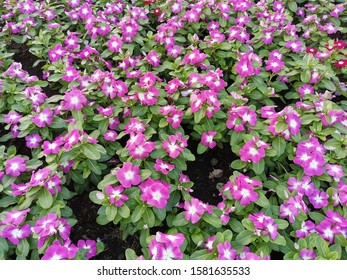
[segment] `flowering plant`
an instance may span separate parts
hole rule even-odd
[[[70,234],[78,222],[68,201],[87,192],[91,201],[99,206],[96,220],[101,226],[112,223],[119,227],[123,239],[135,235],[139,237],[141,248],[138,252],[129,248],[125,254],[127,259],[269,259],[279,254],[285,259],[347,259],[347,213],[346,147],[347,143],[347,88],[343,82],[347,72],[346,28],[342,25],[347,20],[346,1],[297,1],[205,0],[129,1],[79,0],[59,1],[5,0],[0,10],[1,19],[0,44],[0,143],[0,259],[75,259],[92,258],[103,250],[102,240],[72,240]],[[209,151],[222,149],[229,158],[231,173],[225,181],[214,186],[220,202],[205,201],[194,191],[203,188],[188,177],[190,164]],[[13,54],[23,45],[36,57],[42,71],[39,76],[29,73]]]

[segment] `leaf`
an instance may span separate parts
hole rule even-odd
[[[155,150],[150,154],[151,157],[155,159],[158,158],[162,158],[167,155],[166,151],[164,150],[165,149],[159,148]]]
[[[148,107],[146,106],[138,105],[140,106],[136,106],[132,111],[132,115],[135,116],[143,116],[145,113],[146,115],[146,113],[148,109]]]
[[[108,221],[110,221],[110,222],[114,220],[117,214],[117,210],[118,208],[113,205],[109,206],[107,206],[105,210],[105,213]]]
[[[96,174],[99,175],[103,174],[102,173],[102,172],[96,161],[94,160],[87,159],[86,162],[87,165],[90,170],[91,171]]]
[[[284,152],[286,147],[286,142],[284,138],[280,137],[276,137],[276,139],[275,137],[272,143],[272,147],[276,150],[277,154],[277,156],[281,156]]]
[[[102,192],[98,191],[93,191],[89,193],[89,196],[90,200],[96,204],[101,205],[104,200],[104,194]]]
[[[153,212],[150,208],[147,208],[144,213],[143,216],[143,220],[145,224],[147,224],[148,227],[151,228],[155,225],[155,216]]]
[[[153,208],[153,211],[157,218],[161,221],[163,221],[165,219],[166,215],[166,210],[165,208],[161,209],[157,208]]]
[[[264,159],[261,159],[259,162],[255,163],[252,164],[252,168],[254,172],[258,175],[259,175],[263,173],[265,168],[265,163]]]
[[[125,204],[123,204],[119,209],[118,207],[118,212],[120,216],[126,219],[127,218],[130,216],[130,211],[129,207]]]
[[[258,200],[254,202],[258,205],[264,208],[268,208],[270,207],[270,203],[269,201],[263,193],[259,191],[258,194]]]
[[[188,224],[190,222],[184,217],[184,213],[183,212],[179,213],[174,219],[173,222],[172,222],[175,227],[184,226]]]
[[[127,260],[136,260],[138,257],[133,249],[127,248],[125,252],[126,261]]]
[[[182,157],[181,156],[177,157],[178,158],[172,160],[172,162],[179,171],[183,171],[187,170],[187,165],[184,159],[180,158]]]
[[[99,152],[96,147],[95,147],[91,144],[90,143],[86,143],[80,147],[81,151],[88,159],[95,160],[99,160],[101,156]]]
[[[280,133],[284,131],[288,128],[288,124],[283,121],[278,121],[275,126],[275,129],[276,133]]]
[[[280,235],[279,234],[275,240],[271,240],[271,242],[280,246],[284,246],[286,245],[286,241],[284,237]]]
[[[251,243],[254,239],[256,237],[253,232],[248,230],[244,230],[237,235],[235,239],[236,242],[242,245],[247,245]]]
[[[205,113],[203,109],[200,109],[200,110],[194,113],[194,120],[195,124],[198,124],[202,119],[203,117],[204,119]]]
[[[231,218],[228,224],[233,231],[234,232],[239,233],[245,229],[240,221],[234,218]]]
[[[281,219],[276,219],[274,220],[275,224],[279,225],[278,226],[278,229],[286,229],[289,225],[290,224],[286,221]]]
[[[311,71],[309,70],[304,70],[306,71],[302,71],[300,75],[300,78],[303,83],[308,83],[310,81],[311,77]]]
[[[185,148],[182,153],[183,157],[187,160],[190,161],[195,161],[195,157],[191,152],[190,150]]]
[[[326,218],[323,214],[316,212],[310,212],[309,215],[310,218],[315,221],[315,223],[319,224],[320,223]]]
[[[211,225],[215,228],[219,228],[222,227],[222,223],[219,217],[216,216],[218,215],[205,213],[202,217],[202,221],[203,220]]]
[[[138,204],[140,205],[137,205],[133,212],[131,216],[131,221],[134,223],[140,220],[146,209],[146,206],[142,204]]]
[[[197,152],[198,154],[202,154],[207,151],[208,147],[203,145],[201,144],[203,143],[199,143],[197,148]]]
[[[210,253],[206,250],[208,249],[201,249],[203,250],[198,250],[192,253],[189,258],[191,260],[212,260],[214,258],[213,254]]]
[[[316,236],[315,240],[317,251],[319,256],[324,257],[326,257],[330,252],[327,241],[326,241],[320,236]]]
[[[329,80],[323,79],[321,82],[327,90],[334,92],[336,91],[336,86]]]
[[[239,160],[235,160],[231,163],[230,167],[233,169],[240,170],[246,167],[248,163],[246,162],[244,162],[238,159]]]
[[[335,243],[340,245],[344,247],[347,247],[347,241],[343,234],[341,233],[339,234],[334,236],[334,239]]]
[[[49,189],[43,188],[40,192],[38,198],[38,203],[42,208],[47,209],[51,207],[53,203],[53,198],[51,194],[48,190]]]
[[[57,74],[59,73],[55,74],[54,74],[48,77],[48,81],[55,82],[60,81],[63,75],[61,74]]]
[[[147,179],[152,175],[152,171],[149,169],[144,169],[140,170],[141,181],[145,181]]]

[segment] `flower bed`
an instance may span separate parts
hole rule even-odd
[[[346,259],[347,237],[347,148],[347,89],[345,85],[347,60],[346,26],[347,16],[345,1],[284,1],[216,0],[121,1],[91,0],[50,1],[4,1],[0,8],[0,127],[0,259],[96,259],[105,252],[115,250],[111,242],[119,244],[116,254],[111,253],[107,258],[148,259]],[[90,216],[98,223],[91,234]]]

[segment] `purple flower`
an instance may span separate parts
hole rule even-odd
[[[120,53],[122,52],[122,48],[123,42],[118,36],[112,35],[111,34],[110,39],[108,42],[108,47],[111,52],[116,52]]]
[[[89,259],[95,256],[97,251],[96,244],[97,243],[93,240],[89,240],[83,241],[85,240],[79,240],[77,244],[78,248],[85,250],[87,250],[87,252],[85,256],[88,260]]]
[[[212,139],[217,135],[217,132],[213,131],[209,131],[207,132],[203,132],[202,134],[201,141],[202,145],[206,146],[212,149],[213,148],[218,144]]]
[[[133,185],[137,185],[141,182],[141,178],[139,174],[139,166],[134,165],[130,162],[125,162],[122,168],[118,169],[116,176],[119,181],[124,188],[129,188]]]
[[[316,209],[320,209],[327,206],[329,204],[328,200],[328,196],[326,192],[316,189],[310,194],[309,198],[308,196],[310,202],[313,206]]]
[[[52,154],[58,154],[60,150],[60,146],[65,143],[62,140],[58,139],[52,142],[52,143],[48,141],[44,141],[43,146],[44,151],[43,151],[45,155]]]
[[[46,125],[51,125],[53,121],[53,116],[52,118],[53,113],[51,109],[47,108],[44,108],[40,113],[33,117],[32,118],[33,123],[35,123],[39,128],[48,126]]]
[[[45,253],[41,259],[44,260],[61,260],[68,259],[69,257],[69,249],[66,247],[59,244],[59,245],[55,243],[47,248],[45,252]]]
[[[284,62],[278,59],[271,59],[266,61],[266,70],[269,71],[271,70],[274,74],[275,73],[279,72],[284,65]]]
[[[312,249],[307,249],[305,248],[301,250],[299,255],[301,259],[306,260],[310,260],[315,259],[317,255],[316,254],[314,250]]]
[[[205,211],[204,207],[202,205],[201,201],[195,198],[192,198],[190,202],[186,201],[184,203],[184,208],[186,211],[184,212],[184,216],[186,220],[191,221],[192,224],[194,224],[198,222]]]
[[[74,87],[73,87],[71,91],[65,92],[63,104],[63,109],[66,110],[80,110],[89,103],[87,99],[84,95],[85,93],[81,91]]]
[[[124,203],[124,201],[126,201],[130,198],[121,192],[125,191],[123,190],[125,189],[121,186],[113,187],[110,185],[108,185],[105,190],[106,194],[110,195],[109,196],[110,203],[116,205],[114,206],[121,207]]]
[[[12,243],[15,245],[18,245],[20,241],[20,239],[23,239],[29,237],[31,232],[29,224],[24,224],[22,227],[14,225],[9,225],[3,228],[0,233],[0,236],[7,239]]]
[[[286,48],[290,49],[294,52],[301,52],[301,50],[302,42],[300,41],[288,41],[285,46],[286,46]]]
[[[6,213],[6,217],[2,222],[5,224],[10,224],[18,226],[19,225],[25,220],[26,214],[30,212],[30,208],[23,210],[13,210],[9,212]]]
[[[226,241],[225,240],[224,244],[219,244],[217,245],[218,255],[218,260],[235,260],[236,254],[236,250],[234,249],[232,249],[230,242]]]
[[[25,137],[26,142],[26,146],[29,148],[36,148],[40,146],[40,143],[42,140],[41,136],[38,134],[32,134]]]
[[[170,186],[168,183],[160,181],[161,180],[154,180],[150,178],[148,178],[148,179],[140,184],[139,187],[141,189],[142,193],[141,197],[142,201],[147,202],[148,205],[161,209],[165,208],[168,200],[170,196],[169,194],[170,190]]]
[[[148,54],[145,58],[153,67],[159,67],[160,63],[160,58],[158,54],[158,53],[152,50]]]
[[[5,171],[6,174],[11,176],[14,177],[18,177],[21,173],[26,171],[26,165],[25,163],[27,160],[18,156],[16,156],[12,158],[5,161],[6,166]]]
[[[301,224],[301,229],[297,230],[296,231],[296,236],[299,238],[304,238],[311,233],[315,231],[315,224],[311,221],[303,221]]]
[[[165,162],[161,159],[157,158],[159,159],[156,159],[156,163],[154,165],[154,169],[158,172],[160,172],[164,174],[165,175],[167,175],[169,171],[173,170],[175,168],[174,164],[171,164],[167,162]]]

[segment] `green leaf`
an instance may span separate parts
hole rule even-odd
[[[277,156],[281,156],[284,152],[286,147],[286,140],[285,142],[284,138],[280,137],[275,137],[272,143],[272,147],[276,150],[277,154]]]
[[[238,220],[234,218],[231,218],[228,224],[233,231],[234,232],[239,233],[245,229],[241,222]]]
[[[173,222],[172,222],[175,227],[184,226],[188,224],[190,222],[184,217],[184,213],[183,212],[179,213],[174,219]]]
[[[302,71],[300,75],[300,78],[303,83],[308,83],[310,81],[311,77],[311,71],[309,70],[304,70],[306,71]]]
[[[99,160],[101,156],[99,152],[96,147],[89,143],[85,143],[87,144],[83,144],[80,148],[81,148],[81,152],[89,159],[94,160]]]
[[[157,208],[154,208],[152,209],[157,218],[161,221],[163,221],[165,219],[166,215],[166,210],[165,208],[161,209]]]
[[[180,171],[184,171],[187,170],[187,165],[184,159],[181,156],[177,157],[178,158],[172,160],[172,163],[176,166],[174,167]]]
[[[105,210],[105,213],[108,221],[110,221],[110,222],[114,220],[117,214],[117,212],[118,208],[113,205],[109,206],[107,206]]]
[[[208,147],[203,145],[201,144],[203,143],[199,143],[197,148],[197,152],[198,154],[202,154],[207,151]]]
[[[271,240],[272,243],[282,246],[285,246],[286,245],[286,241],[284,237],[280,235],[279,234],[275,240]]]
[[[329,80],[323,79],[321,82],[327,90],[334,92],[336,91],[336,86]]]
[[[144,169],[140,170],[141,181],[145,181],[147,179],[152,175],[152,171],[149,169]]]
[[[318,212],[310,212],[309,215],[310,218],[315,221],[315,223],[319,224],[320,223],[326,218],[324,215]]]
[[[246,167],[248,163],[246,162],[244,162],[238,159],[239,160],[235,160],[231,163],[230,167],[233,169],[240,170]]]
[[[120,215],[122,217],[126,219],[127,218],[130,216],[130,211],[129,207],[125,204],[123,204],[119,209],[118,207],[118,212]]]
[[[100,191],[93,191],[89,193],[89,199],[95,203],[95,204],[99,204],[99,205],[103,202],[105,198],[104,194]]]
[[[131,221],[134,223],[140,220],[146,209],[146,206],[142,204],[138,204],[140,205],[137,205],[133,212],[131,216]]]
[[[53,203],[53,198],[51,194],[48,190],[49,189],[43,188],[40,192],[38,198],[38,203],[42,208],[47,209],[51,207]]]
[[[204,110],[202,109],[200,109],[200,110],[194,113],[194,120],[195,124],[197,124],[204,118],[205,114]]]
[[[214,256],[212,256],[214,255],[210,253],[206,250],[208,249],[201,249],[203,250],[198,250],[192,253],[189,258],[191,260],[212,260]]]
[[[347,247],[347,241],[343,234],[341,233],[339,234],[334,236],[334,239],[335,243],[340,245],[344,247]]]
[[[244,230],[237,235],[235,239],[236,242],[242,245],[247,245],[251,243],[256,237],[253,232],[248,230]]]
[[[50,75],[48,78],[48,81],[55,82],[60,81],[63,75],[61,74],[52,74],[54,75]]]
[[[269,201],[263,193],[259,191],[258,194],[258,200],[254,202],[258,205],[264,208],[268,208],[270,207],[270,203]]]
[[[127,248],[125,252],[126,261],[127,260],[136,260],[138,257],[133,249]]]
[[[142,116],[147,113],[148,108],[147,106],[139,105],[140,106],[136,106],[132,111],[132,115],[135,116]]]
[[[292,12],[296,13],[298,9],[297,3],[295,1],[292,1],[288,2],[288,7]]]
[[[317,236],[316,235],[315,240],[317,251],[319,256],[323,257],[327,257],[327,256],[330,252],[327,241],[325,241],[321,236]]]
[[[87,159],[86,162],[87,165],[90,170],[91,171],[96,174],[101,176],[102,172],[99,166],[98,167],[98,163],[94,160]]]
[[[219,217],[218,218],[216,214],[210,214],[206,213],[202,216],[202,220],[203,220],[211,225],[215,228],[219,228],[222,227],[222,223]]]
[[[275,129],[276,133],[280,133],[284,131],[288,128],[288,124],[283,121],[278,121],[275,126]]]
[[[274,220],[275,224],[279,225],[278,226],[278,229],[286,229],[289,225],[290,224],[286,221],[281,219],[276,219]]]
[[[183,156],[186,160],[191,161],[195,161],[195,156],[193,155],[189,149],[185,148],[182,153]]]
[[[261,159],[259,162],[255,163],[252,164],[252,168],[254,172],[258,175],[259,175],[263,173],[265,168],[265,163],[264,159]]]
[[[147,224],[148,227],[151,228],[155,225],[155,216],[153,212],[150,208],[147,208],[143,214],[143,220],[145,224]]]
[[[162,158],[167,155],[166,151],[164,150],[165,149],[159,148],[155,150],[150,154],[151,157],[155,159],[158,158]]]

